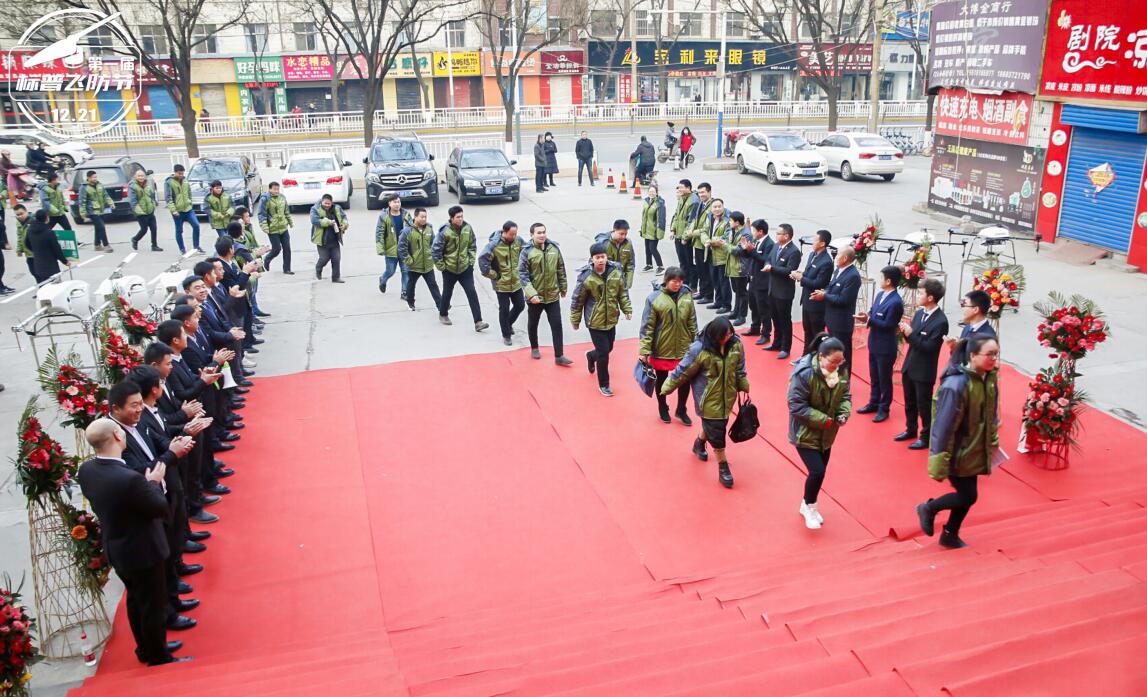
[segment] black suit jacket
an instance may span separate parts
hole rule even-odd
[[[795,281],[789,277],[791,273],[799,269],[802,255],[798,247],[790,242],[783,246],[775,245],[770,256],[770,263],[772,267],[769,290],[770,297],[780,300],[792,300],[796,297]]]
[[[148,567],[162,562],[168,558],[170,552],[163,526],[169,510],[168,503],[159,485],[148,481],[140,474],[119,461],[97,457],[82,463],[77,476],[84,496],[91,502],[92,509],[102,525],[102,540],[111,564],[117,570],[129,571]]]
[[[164,445],[161,449],[159,441],[154,438],[155,434],[142,424],[143,415],[141,417],[141,424],[137,424],[136,430],[146,441],[151,454],[145,451],[135,437],[129,432],[126,425],[120,424],[124,430],[127,446],[122,457],[130,468],[143,474],[160,460],[170,468],[174,468],[177,457]]]
[[[197,399],[210,387],[198,377],[198,373],[192,369],[185,359],[177,361],[173,360],[172,369],[167,382],[168,387],[176,400],[181,402]]]
[[[171,440],[166,433],[166,425],[160,423],[152,413],[145,407],[141,415],[140,422],[136,429],[141,431],[151,444],[154,453],[156,448],[163,448],[160,452],[164,452],[169,454],[165,476],[168,498],[173,501],[183,497],[182,474],[183,464],[180,458],[177,458],[168,450]]]
[[[961,340],[970,339],[976,336],[985,336],[996,337],[997,335],[990,322],[986,321],[976,330],[973,330],[971,325],[964,325],[959,338]],[[967,346],[962,349],[956,349],[960,354],[958,360],[961,363],[966,363],[968,359],[967,356]]]
[[[182,411],[181,402],[177,401],[172,393],[170,386],[165,386],[157,403],[157,407],[160,411],[167,426],[166,433],[169,437],[182,433],[183,427],[191,419]]]
[[[924,321],[925,309],[919,308],[911,320],[912,332],[905,337],[908,349],[902,368],[902,373],[911,380],[923,383],[934,384],[937,376],[941,350],[944,339],[948,332],[949,324],[946,315],[938,306],[928,318],[927,322]]]
[[[800,303],[804,305],[808,303],[807,310],[823,312],[825,307],[824,301],[812,301],[808,299],[812,291],[826,289],[832,274],[833,266],[832,256],[826,251],[818,253],[814,252],[809,258],[801,278]]]
[[[861,282],[860,273],[853,264],[838,274],[836,280],[831,280],[826,290],[825,301],[826,305],[825,320],[826,325],[830,330],[844,331],[855,325],[856,304]]]
[[[763,271],[763,267],[769,263],[775,244],[767,234],[759,240],[754,240],[754,248],[747,253],[753,259],[752,272],[750,279],[753,289],[757,291],[768,292],[770,286],[771,274]]]

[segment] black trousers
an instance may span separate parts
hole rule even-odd
[[[696,292],[695,280],[693,276],[693,252],[691,242],[683,242],[680,240],[674,240],[674,245],[679,262],[679,266],[685,275],[685,283],[690,286],[692,291]]]
[[[412,310],[415,306],[415,290],[416,284],[419,279],[423,279],[430,292],[436,308],[441,307],[441,295],[433,269],[432,271],[420,273],[409,270],[407,284],[405,291],[408,305]]]
[[[264,268],[269,271],[271,267],[271,261],[281,253],[283,258],[283,272],[291,271],[291,251],[289,231],[285,231],[281,233],[268,234],[271,246],[271,250],[263,259]]]
[[[748,281],[748,277],[736,277],[729,279],[735,298],[733,308],[734,312],[733,317],[742,321],[746,320],[748,316],[749,300]]]
[[[963,477],[954,475],[949,477],[949,481],[955,489],[955,492],[939,497],[927,503],[928,508],[934,513],[944,510],[950,510],[950,515],[943,529],[948,533],[956,535],[971,508],[976,502],[978,498],[978,476]]]
[[[701,299],[705,299],[712,303],[713,295],[712,270],[706,249],[694,249],[693,266],[694,281],[696,285],[690,285],[697,289]]]
[[[183,490],[173,492],[169,490],[168,494],[170,515],[170,522],[165,522],[165,527],[170,553],[165,566],[165,578],[168,604],[166,617],[171,618],[179,613],[174,607],[179,601],[178,584],[179,586],[178,566],[182,559],[182,550],[188,525],[187,506]],[[181,468],[180,476],[182,480],[182,469],[186,463],[181,459],[176,466]]]
[[[98,246],[102,245],[107,246],[110,244],[107,237],[106,228],[102,215],[92,215],[91,220],[94,232],[94,245]]]
[[[809,344],[815,336],[825,330],[825,324],[823,302],[808,301],[802,305],[802,323],[804,335],[804,353],[809,353]]]
[[[146,236],[150,230],[151,247],[157,247],[157,222],[155,213],[145,215],[139,215],[136,219],[139,226],[139,231],[132,239],[132,243],[137,243]]]
[[[808,472],[806,479],[804,491],[804,502],[808,504],[816,504],[824,480],[832,448],[823,451],[798,447],[797,451]]]
[[[126,608],[129,624],[141,659],[150,665],[156,665],[172,661],[166,646],[166,616],[167,604],[164,562],[157,562],[150,566],[133,570],[116,569],[117,574],[123,582],[126,590]]]
[[[645,266],[652,266],[655,260],[657,268],[662,268],[664,264],[658,249],[659,244],[659,240],[655,239],[644,239],[645,257]]]
[[[187,512],[192,515],[201,510],[202,484],[202,473],[204,466],[213,467],[214,455],[209,449],[206,437],[196,437],[194,446],[181,463],[181,471],[184,494],[187,504]]]
[[[844,346],[844,362],[841,367],[847,367],[851,376],[853,366],[852,361],[852,342],[854,326],[852,323],[845,326],[841,326],[827,327],[831,336],[840,340]]]
[[[323,269],[329,261],[332,269],[332,281],[340,279],[341,269],[341,245],[337,244],[317,246],[318,254],[318,258],[315,268],[316,276],[320,278]]]
[[[720,308],[727,309],[732,309],[732,292],[730,284],[726,274],[726,267],[723,265],[711,264],[711,278],[713,285],[713,291],[714,301]]]
[[[750,308],[752,312],[751,326],[758,329],[763,337],[771,337],[773,329],[772,312],[767,288],[759,288],[750,283]]]
[[[524,292],[520,289],[512,292],[504,292],[496,291],[499,305],[499,322],[503,337],[509,339],[512,334],[512,326],[525,308]]]
[[[667,396],[661,394],[661,389],[668,377],[671,371],[655,370],[656,380],[656,394],[660,410],[666,414],[668,411],[668,400]],[[687,404],[692,384],[688,381],[683,381],[676,391],[677,397],[677,404],[675,414],[687,413]]]
[[[536,191],[539,192],[543,191],[546,187],[546,171],[544,167],[536,167],[535,172],[535,181]]]
[[[596,371],[599,387],[610,387],[609,364],[609,356],[616,340],[616,327],[608,330],[598,330],[590,328],[589,332],[594,349],[588,352],[588,359],[596,364]]]
[[[918,433],[926,442],[929,438],[932,414],[932,394],[934,383],[914,380],[902,372],[902,383],[904,396],[906,423],[906,430],[910,433]],[[919,432],[916,427],[918,420],[922,428]]]
[[[72,225],[67,215],[63,214],[58,216],[51,216],[49,220],[53,228],[58,225],[61,229],[68,230],[72,230],[76,229]]]
[[[449,314],[451,300],[455,285],[460,283],[467,298],[473,319],[475,323],[482,321],[481,309],[473,278],[473,266],[459,274],[455,274],[448,271],[443,271],[443,288],[438,312],[442,316],[448,316]]]
[[[879,412],[888,413],[892,402],[893,382],[893,373],[896,357],[896,353],[888,354],[876,353],[869,351],[869,368],[870,392],[869,404],[877,406]]]
[[[528,320],[527,325],[528,335],[532,349],[539,349],[538,329],[540,322],[541,314],[545,313],[552,335],[555,357],[562,357],[564,353],[560,301],[555,301],[548,303],[532,303],[528,305],[527,316]]]
[[[586,171],[591,184],[592,186],[594,182],[592,160],[578,158],[578,185],[581,186],[582,182],[582,172],[584,167]]]
[[[793,334],[792,329],[792,298],[777,298],[770,295],[770,306],[771,316],[774,332],[773,345],[779,346],[782,351],[791,351]]]

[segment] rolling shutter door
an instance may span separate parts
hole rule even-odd
[[[179,119],[178,111],[168,91],[162,86],[148,86],[147,89],[149,105],[151,106],[151,111],[149,116],[140,118],[149,118],[157,120],[168,119]]]
[[[1077,127],[1073,133],[1066,171],[1059,229],[1062,236],[1124,253],[1129,250],[1147,149],[1147,136]],[[1097,193],[1088,175],[1088,170],[1107,163],[1115,173],[1114,181]]]

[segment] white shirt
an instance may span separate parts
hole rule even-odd
[[[985,319],[973,325],[969,325],[972,332],[977,332],[982,326],[988,322],[987,317]]]
[[[166,424],[164,420],[157,407],[149,406],[145,404],[145,408],[146,408],[150,411],[160,424],[162,427],[166,429]]]

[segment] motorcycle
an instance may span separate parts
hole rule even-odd
[[[749,132],[747,131],[740,131],[733,130],[726,132],[723,155],[725,157],[733,157],[734,155],[736,145],[739,140],[748,136]]]
[[[680,149],[678,143],[674,142],[671,147],[662,146],[658,150],[657,157],[657,161],[662,164],[672,160],[674,161],[674,167],[677,168],[680,160]],[[683,164],[683,168],[687,168],[693,164],[695,160],[694,154],[690,150],[685,156]]]

